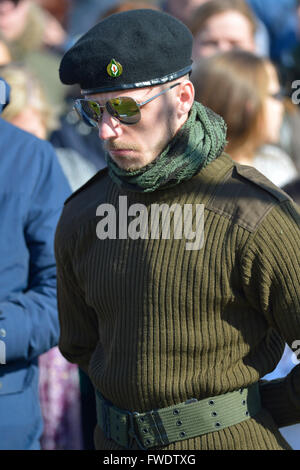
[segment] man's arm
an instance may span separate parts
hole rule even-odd
[[[55,243],[55,251],[57,267],[57,294],[60,329],[59,348],[62,354],[69,362],[78,364],[82,370],[88,374],[88,368],[90,360],[99,340],[97,315],[94,310],[88,306],[85,300],[85,294],[74,272],[73,267],[72,258],[76,256],[76,250],[75,246],[76,238],[76,232],[71,238],[64,225],[64,212],[57,229]]]
[[[283,427],[295,424],[300,423],[300,365],[296,365],[286,377],[270,381],[261,381],[260,388],[262,402],[262,406],[268,410],[271,414],[278,427]]]
[[[245,295],[256,310],[261,311],[270,326],[275,329],[293,350],[296,341],[300,341],[300,215],[296,205],[288,200],[273,209],[262,223],[248,246],[242,261],[244,288]],[[272,415],[278,426],[282,427],[300,422],[300,365],[297,365],[286,378],[269,382],[265,381],[260,385],[263,405]]]

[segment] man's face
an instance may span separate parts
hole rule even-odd
[[[253,30],[249,21],[247,18],[238,12],[234,11],[229,11],[224,13],[216,15],[210,18],[205,25],[205,27],[195,35],[193,49],[193,59],[197,60],[203,57],[211,56],[219,52],[223,52],[235,49],[248,50],[246,51],[255,52],[255,46]]]
[[[131,125],[126,125],[111,117],[105,109],[101,122],[99,124],[99,136],[113,161],[121,168],[128,171],[139,169],[147,165],[155,159],[162,151],[174,136],[178,129],[178,123],[176,109],[176,87],[163,95],[156,98],[152,101],[141,107],[141,119],[137,124]],[[169,86],[167,85],[136,90],[120,91],[108,94],[101,93],[87,96],[87,98],[98,102],[103,106],[108,99],[124,96],[128,96],[134,99],[139,103],[145,101]]]

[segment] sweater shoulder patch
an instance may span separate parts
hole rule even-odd
[[[64,205],[65,205],[76,196],[88,188],[94,183],[98,181],[105,175],[106,175],[108,170],[107,167],[104,167],[104,168],[100,170],[91,178],[88,181],[75,191],[65,200]]]
[[[241,165],[236,165],[236,170],[238,174],[243,178],[255,184],[264,190],[268,192],[276,199],[280,202],[288,200],[292,200],[290,196],[287,195],[284,191],[274,184],[261,173],[254,168],[249,166]]]
[[[253,167],[235,164],[225,178],[220,183],[207,204],[207,208],[232,219],[233,223],[237,224],[251,232],[255,231],[260,223],[272,208],[276,205],[285,201],[292,200],[286,193],[275,185]]]

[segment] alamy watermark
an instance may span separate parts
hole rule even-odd
[[[167,204],[151,204],[150,208],[142,204],[133,204],[128,207],[127,196],[119,196],[119,201],[117,210],[112,204],[105,203],[98,206],[96,211],[96,215],[103,218],[97,223],[96,230],[96,234],[99,239],[125,239],[129,238],[134,240],[141,239],[183,239],[188,240],[185,245],[185,250],[198,250],[202,248],[204,244],[204,204],[182,204],[175,203],[170,206]],[[173,216],[173,232],[171,235],[171,213]]]
[[[292,100],[293,104],[297,105],[300,104],[300,80],[294,80],[292,84],[292,89],[296,90],[292,93]]]
[[[293,363],[295,365],[300,363],[300,340],[296,340],[292,343],[291,348],[293,351],[292,357],[291,359]]]

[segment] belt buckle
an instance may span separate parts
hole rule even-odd
[[[129,412],[128,410],[129,422],[129,427],[128,434],[130,439],[129,440],[128,448],[131,448],[133,441],[135,440],[138,446],[141,450],[148,450],[147,448],[143,446],[135,431],[135,418],[136,418],[141,414],[137,412]]]

